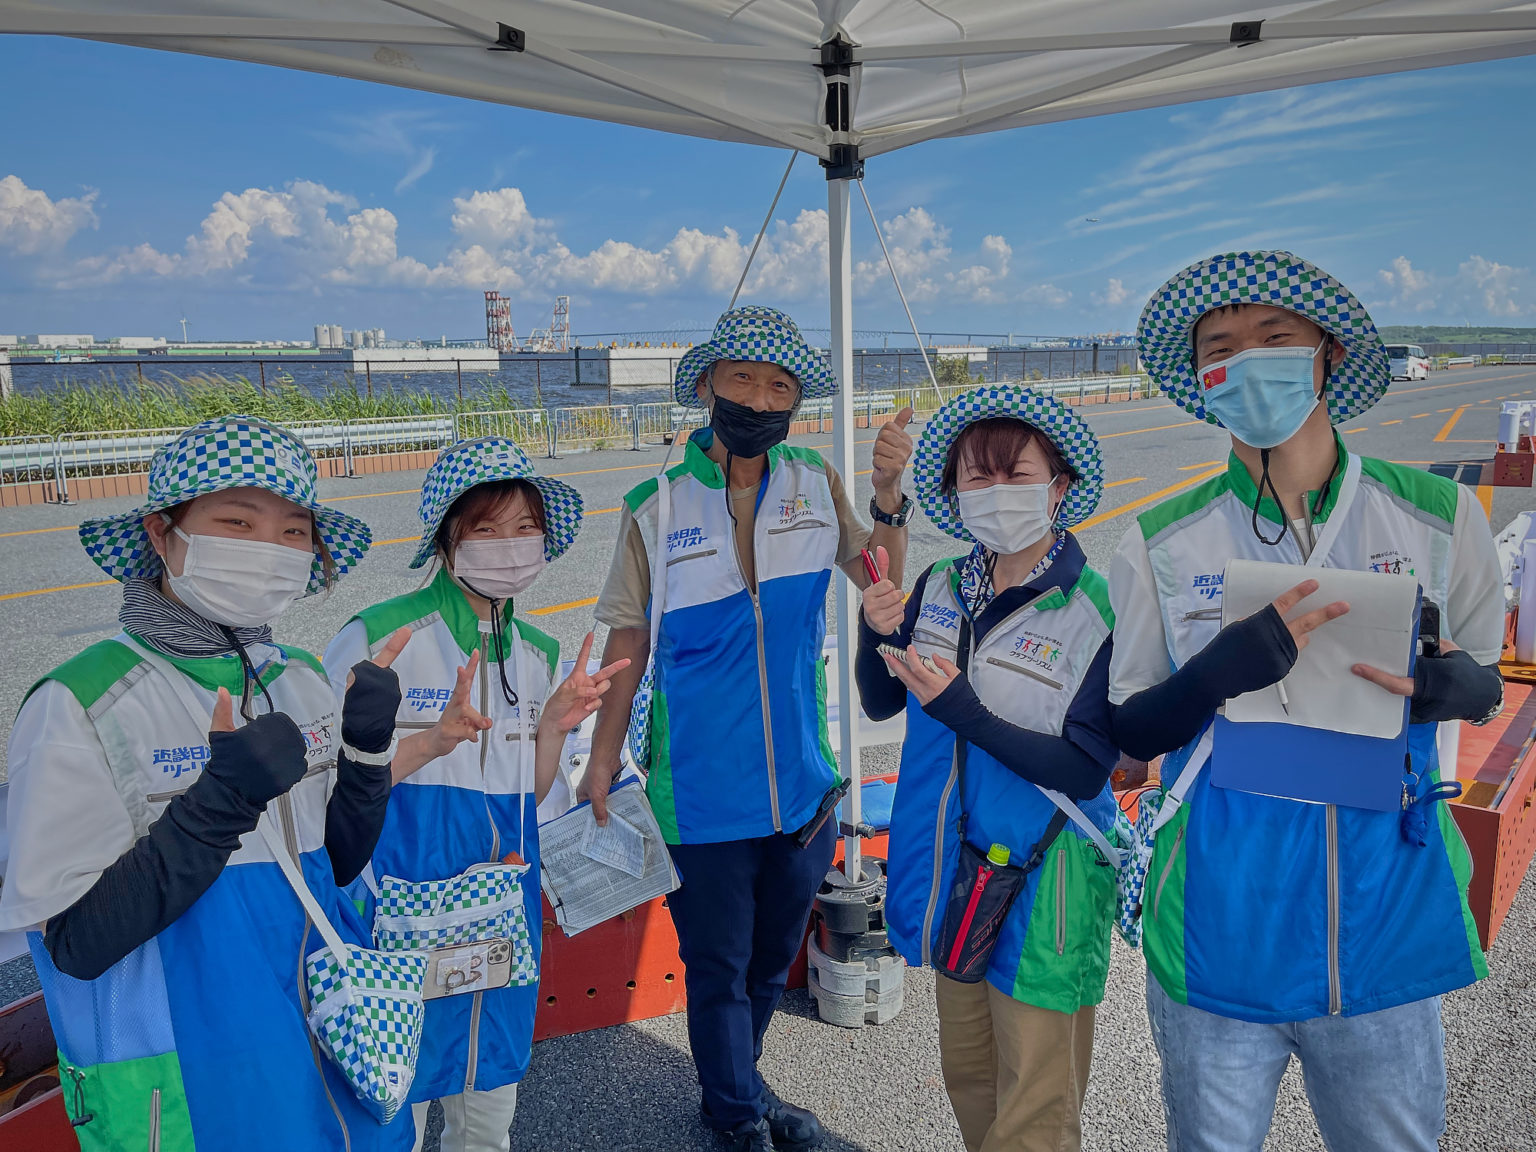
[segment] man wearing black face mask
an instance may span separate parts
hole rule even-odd
[[[702,1118],[733,1149],[751,1152],[808,1147],[822,1131],[812,1113],[781,1102],[755,1071],[762,1040],[803,935],[812,901],[833,857],[836,822],[830,819],[803,846],[795,833],[813,827],[819,807],[840,779],[825,726],[825,599],[836,566],[862,588],[868,581],[859,554],[862,548],[884,547],[899,581],[912,502],[901,494],[901,477],[912,450],[908,408],[881,429],[873,451],[873,532],[857,518],[837,473],[816,451],[784,444],[798,403],[836,394],[836,378],[788,317],[772,309],[746,306],[722,315],[711,338],[680,361],[674,390],[678,404],[710,410],[710,425],[690,438],[683,462],[627,494],[615,560],[595,613],[610,629],[604,660],[629,655],[631,668],[615,677],[601,712],[582,794],[605,822],[607,785],[617,773],[628,727],[631,756],[648,772],[647,793],[684,883],[669,899],[686,969],[690,1041],[702,1091]],[[631,702],[653,649],[650,699],[631,725]]]

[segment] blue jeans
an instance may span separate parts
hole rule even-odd
[[[1149,973],[1147,984],[1148,1013],[1162,1068],[1162,1089],[1170,1152],[1259,1152],[1270,1127],[1281,1077],[1292,1055],[1300,1061],[1307,1095],[1324,1142],[1330,1152],[1436,1152],[1444,1128],[1446,1085],[1440,996],[1353,1017],[1328,1016],[1271,1026],[1232,1019],[1172,1001]]]

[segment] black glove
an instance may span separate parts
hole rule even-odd
[[[1458,649],[1433,655],[1420,656],[1415,668],[1415,685],[1410,708],[1410,721],[1414,723],[1438,722],[1454,720],[1482,721],[1496,708],[1502,697],[1502,679],[1496,667],[1486,667],[1479,664],[1464,650]]]
[[[274,798],[287,792],[307,773],[306,743],[296,724],[286,714],[274,712],[261,715],[234,732],[213,732],[209,733],[210,757],[203,774],[214,777],[255,808],[261,809]]]
[[[1207,646],[1187,663],[1181,673],[1195,665],[1214,696],[1223,702],[1236,696],[1266,688],[1284,678],[1295,664],[1299,653],[1285,620],[1271,603],[1258,612],[1225,626]]]
[[[346,691],[342,711],[342,736],[344,743],[362,753],[377,754],[387,750],[394,736],[397,714],[402,698],[398,675],[392,668],[382,667],[370,661],[364,661],[352,666],[353,681]]]

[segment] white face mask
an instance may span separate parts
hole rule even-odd
[[[210,621],[232,627],[260,627],[272,623],[296,599],[306,593],[315,553],[272,543],[199,534],[187,535],[179,526],[172,529],[187,545],[180,576],[166,572],[170,589],[182,603]]]
[[[455,547],[452,574],[474,592],[488,599],[505,600],[522,592],[533,584],[545,566],[545,535],[503,539],[463,541]]]
[[[994,484],[987,487],[958,493],[960,516],[965,527],[975,539],[994,552],[1007,555],[1022,551],[1039,541],[1051,531],[1056,515],[1052,507],[1054,479],[1045,483],[1033,484]]]

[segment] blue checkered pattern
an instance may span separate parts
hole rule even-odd
[[[1059,401],[1018,385],[989,385],[956,395],[928,419],[914,451],[913,468],[917,500],[930,520],[946,534],[969,543],[977,543],[963,525],[956,494],[942,492],[941,483],[950,451],[964,428],[980,420],[998,417],[1016,418],[1043,432],[1078,474],[1078,479],[1067,487],[1057,518],[1057,526],[1068,529],[1090,516],[1098,505],[1103,489],[1103,464],[1098,440],[1088,425]]]
[[[761,362],[775,364],[794,374],[800,383],[802,400],[827,398],[837,394],[837,384],[832,368],[825,357],[806,343],[794,321],[778,310],[762,306],[743,306],[724,313],[717,321],[710,340],[694,347],[679,362],[675,373],[674,394],[677,404],[700,409],[706,406],[697,394],[696,386],[702,373],[718,360]]]
[[[1142,937],[1141,913],[1144,888],[1155,845],[1154,822],[1162,807],[1163,795],[1149,791],[1143,793],[1138,803],[1138,817],[1133,827],[1122,812],[1117,812],[1114,838],[1124,850],[1116,878],[1117,896],[1116,927],[1123,940],[1131,947],[1139,947]]]
[[[132,512],[84,521],[78,531],[88,555],[115,580],[157,579],[163,568],[142,525],[144,517],[212,492],[245,487],[264,488],[314,513],[317,533],[333,562],[338,579],[359,561],[371,544],[371,529],[362,521],[317,503],[315,461],[301,440],[288,430],[255,417],[235,415],[205,422],[190,429],[157,451],[150,464],[146,503]],[[325,587],[325,567],[317,552],[305,595],[315,594]]]
[[[390,1123],[407,1099],[414,1075],[425,1017],[422,994],[429,959],[424,952],[381,953],[355,948],[341,961],[326,947],[308,956],[305,968],[311,1006],[309,1016],[311,1030],[350,1084],[367,1111],[381,1123]]]
[[[374,922],[375,946],[389,952],[432,949],[504,939],[512,945],[512,985],[533,984],[537,978],[537,964],[524,904],[522,883],[527,865],[496,864],[480,866],[445,880],[412,882],[389,876],[382,878]]]
[[[1335,425],[1367,412],[1391,385],[1389,358],[1374,323],[1359,300],[1331,276],[1306,261],[1282,251],[1244,251],[1210,257],[1183,270],[1152,295],[1139,320],[1137,335],[1138,354],[1159,388],[1184,410],[1207,423],[1220,423],[1205,407],[1194,369],[1193,329],[1200,316],[1218,307],[1243,303],[1275,306],[1300,314],[1337,338],[1346,348],[1346,357],[1330,377],[1324,395],[1331,422]]]
[[[564,482],[537,474],[523,451],[510,438],[488,437],[459,442],[441,452],[423,482],[419,513],[424,529],[419,548],[408,567],[420,568],[434,556],[436,532],[455,501],[471,488],[489,482],[519,479],[531,482],[543,498],[545,517],[545,561],[554,561],[570,547],[582,524],[583,502],[576,490]]]

